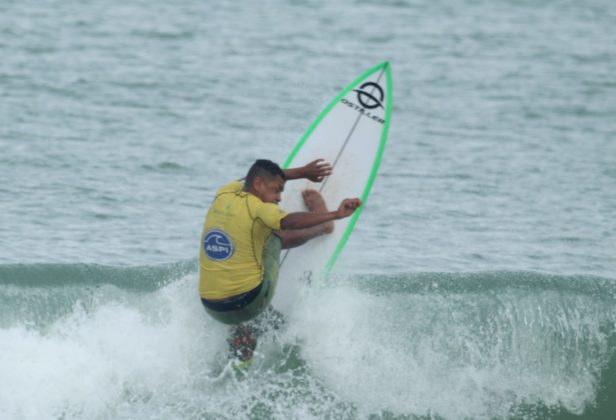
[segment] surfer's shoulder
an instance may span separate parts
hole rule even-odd
[[[228,183],[223,186],[218,190],[217,195],[219,195],[225,193],[232,193],[241,191],[244,187],[244,183],[243,180],[235,180]]]

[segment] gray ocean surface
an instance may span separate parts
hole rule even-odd
[[[616,419],[616,3],[609,0],[570,1],[458,0],[224,1],[4,0],[0,2],[0,419]],[[203,218],[217,187],[242,175],[257,157],[282,162],[318,113],[349,82],[381,61],[390,61],[393,73],[393,111],[388,143],[370,198],[330,278],[306,290],[284,328],[264,334],[254,363],[244,376],[235,374],[226,361],[226,329],[207,317],[197,297],[197,258]]]

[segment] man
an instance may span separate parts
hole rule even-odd
[[[319,159],[302,167],[283,170],[276,164],[268,160],[257,160],[249,170],[244,182],[234,181],[224,186],[218,191],[206,217],[201,240],[200,261],[200,297],[207,313],[215,319],[226,324],[237,325],[231,345],[238,351],[240,359],[249,361],[256,343],[249,329],[243,323],[254,318],[267,308],[273,296],[277,282],[281,249],[298,246],[315,237],[333,231],[333,220],[349,217],[362,204],[358,198],[343,200],[336,211],[328,211],[320,194],[313,190],[303,191],[303,198],[310,212],[287,213],[278,206],[286,180],[305,178],[318,183],[333,172],[331,165]]]

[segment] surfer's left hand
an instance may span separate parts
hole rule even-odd
[[[359,208],[362,204],[361,200],[358,197],[353,199],[346,199],[342,201],[338,209],[335,213],[336,215],[336,219],[341,219],[349,216],[353,214],[357,208]]]
[[[325,177],[331,175],[333,168],[329,162],[327,162],[323,159],[317,159],[302,167],[302,173],[303,177],[311,181],[316,182],[322,182]]]

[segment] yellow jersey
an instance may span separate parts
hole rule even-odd
[[[244,185],[243,181],[233,181],[219,190],[207,214],[201,238],[200,257],[200,282],[199,289],[201,297],[207,299],[223,299],[247,292],[256,287],[261,282],[263,274],[263,255],[264,247],[273,230],[279,230],[283,218],[288,214],[275,204],[265,203],[251,193],[243,191]]]

